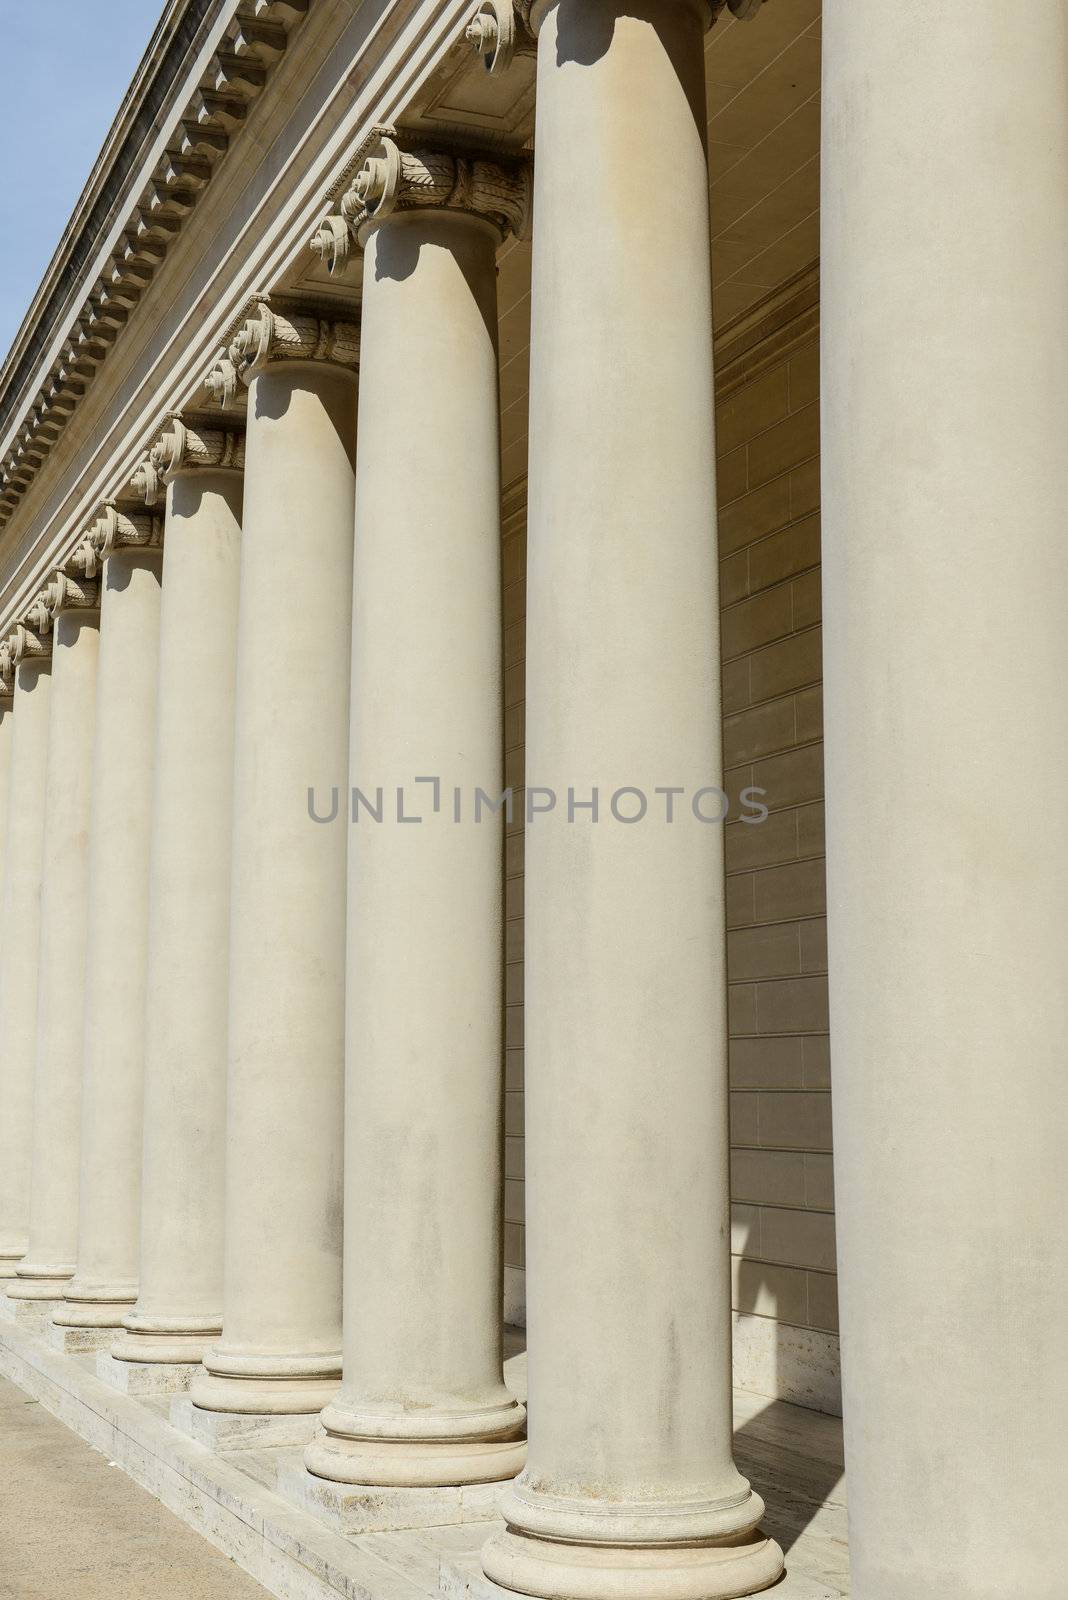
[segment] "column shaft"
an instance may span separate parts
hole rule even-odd
[[[74,1272],[77,1249],[89,857],[89,827],[99,630],[96,584],[85,586],[86,609],[62,609],[53,623],[51,710],[44,812],[36,1072],[35,1076],[29,1247],[17,1270],[19,1281],[10,1291],[13,1297],[58,1300]]]
[[[826,764],[833,1108],[851,1569],[862,1600],[991,1600],[1007,1593],[1052,1600],[1065,1589],[1057,1507],[1068,1496],[1068,1254],[1062,1208],[1068,1131],[1066,911],[1068,907],[1068,814],[1062,796],[1068,734],[1068,454],[1068,275],[1068,12],[1052,0],[1020,12],[991,0],[944,7],[838,0],[825,6],[822,259]]]
[[[697,1600],[753,1593],[779,1576],[782,1553],[756,1529],[764,1507],[732,1462],[725,942],[722,826],[698,819],[692,797],[721,778],[712,326],[703,54],[706,9],[672,0],[563,0],[535,8],[539,47],[531,355],[527,687],[527,783],[553,791],[556,806],[528,823],[526,866],[526,1138],[530,1442],[528,1466],[503,1500],[507,1529],[485,1547],[484,1570],[495,1582],[533,1595],[591,1600],[638,1594]],[[610,808],[622,787],[646,797],[644,819],[627,825]],[[599,814],[568,810],[568,790],[582,803],[598,791]],[[637,816],[641,802],[630,791],[618,804],[622,817]],[[681,789],[669,820],[663,786]]]
[[[3,938],[0,947],[0,1237],[0,1271],[12,1276],[28,1245],[34,1075],[36,1056],[41,881],[44,839],[44,808],[51,692],[51,664],[48,655],[20,659],[15,669],[11,765],[3,905]]]
[[[304,1412],[318,1410],[335,1391],[340,1373],[340,1293],[346,828],[343,815],[329,827],[312,821],[307,792],[315,785],[320,796],[343,784],[347,766],[356,384],[353,374],[325,361],[276,361],[253,373],[250,384],[239,610],[231,916],[225,1274],[222,1340],[210,1349],[190,1391],[197,1406],[219,1411]]]
[[[116,1357],[138,1361],[197,1361],[222,1327],[228,965],[234,709],[242,478],[237,471],[201,468],[179,472],[168,488],[163,574],[156,767],[150,875],[141,1254],[138,1302],[124,1320],[125,1333],[113,1348]]]
[[[78,1268],[54,1321],[65,1326],[115,1327],[136,1297],[139,1252],[149,848],[154,758],[160,610],[160,555],[158,549],[118,549],[108,555],[103,569],[90,846],[90,872]]]
[[[333,1479],[384,1484],[451,1484],[512,1476],[524,1460],[523,1411],[502,1383],[500,1246],[502,830],[500,815],[474,816],[476,789],[496,802],[502,785],[499,505],[495,252],[501,236],[487,220],[470,214],[421,211],[386,219],[365,241],[352,668],[351,777],[373,806],[382,795],[382,822],[361,810],[350,834],[345,1197],[345,1386],[322,1416],[330,1437],[308,1447],[309,1469]],[[423,817],[417,826],[398,819],[398,792],[407,815]],[[405,441],[405,469],[398,472],[397,439]]]

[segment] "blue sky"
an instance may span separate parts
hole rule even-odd
[[[0,362],[6,355],[79,196],[120,103],[163,9],[163,0],[0,0]]]

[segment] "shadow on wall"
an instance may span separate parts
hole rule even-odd
[[[844,1507],[843,1462],[840,1421],[825,1408],[800,1404],[806,1344],[826,1345],[827,1335],[780,1321],[780,1296],[773,1269],[755,1254],[747,1254],[752,1230],[748,1230],[738,1254],[737,1314],[754,1320],[754,1327],[773,1344],[768,1361],[770,1389],[799,1395],[797,1402],[774,1398],[761,1405],[756,1393],[740,1382],[745,1368],[738,1358],[739,1334],[735,1333],[735,1386],[753,1394],[755,1409],[747,1417],[745,1405],[736,1403],[735,1462],[767,1504],[763,1529],[777,1540],[786,1555],[829,1501]]]

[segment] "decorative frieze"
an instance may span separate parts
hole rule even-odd
[[[511,232],[522,238],[527,236],[531,212],[532,190],[532,165],[526,157],[510,162],[491,160],[475,154],[406,147],[391,133],[380,134],[375,152],[367,156],[340,202],[339,214],[324,219],[310,245],[331,272],[341,268],[350,256],[352,241],[361,241],[367,229],[393,215],[424,208],[453,209],[482,216],[505,234]]]
[[[230,137],[241,127],[251,103],[264,91],[270,72],[286,49],[288,36],[306,16],[310,0],[245,0],[227,29],[191,100],[179,112],[166,148],[117,237],[115,248],[79,313],[69,339],[35,399],[30,404],[17,438],[0,465],[0,527],[7,521],[90,384],[96,371],[126,326],[143,293],[228,150]]]

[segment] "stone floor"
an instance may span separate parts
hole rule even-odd
[[[97,1593],[111,1600],[250,1600],[267,1593],[296,1600],[511,1600],[482,1577],[478,1552],[495,1525],[484,1508],[462,1523],[434,1512],[439,1525],[342,1534],[291,1492],[303,1458],[299,1446],[209,1450],[172,1425],[173,1399],[135,1399],[100,1381],[92,1353],[69,1355],[50,1348],[41,1330],[0,1321],[0,1370],[21,1386],[4,1385],[0,1400],[0,1477],[5,1485],[0,1521],[0,1600],[94,1600]],[[778,1600],[842,1600],[849,1592],[840,1421],[751,1393],[735,1391],[736,1460],[769,1506],[764,1525],[786,1551],[787,1575],[772,1592]],[[520,1396],[525,1388],[525,1357],[516,1350],[507,1364],[509,1381]]]
[[[9,1381],[0,1381],[0,1600],[166,1600],[266,1600],[266,1591],[120,1470]]]

